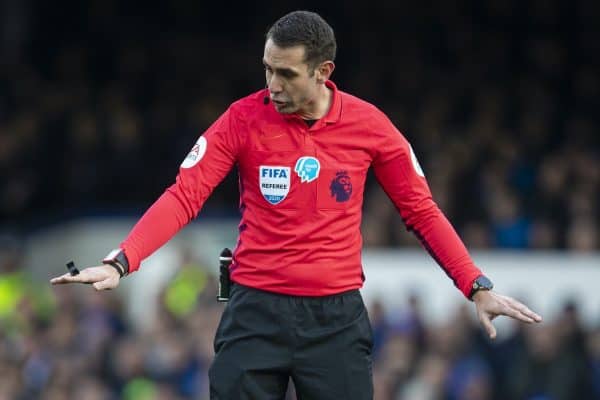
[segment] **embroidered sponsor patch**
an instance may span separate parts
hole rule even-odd
[[[182,168],[190,168],[197,164],[203,157],[206,151],[207,145],[207,141],[205,137],[201,136],[195,144],[190,152],[184,160],[181,165]]]
[[[414,168],[416,172],[419,176],[423,177],[425,176],[423,171],[412,148],[413,147],[409,145],[411,158],[412,163]]]
[[[290,184],[290,177],[291,171],[290,167],[278,166],[259,166],[259,183],[261,192],[263,196],[270,204],[275,205],[283,201],[289,192]]]
[[[294,170],[300,178],[301,182],[310,182],[318,178],[320,170],[320,162],[315,157],[305,156],[298,159],[295,166]]]
[[[337,171],[335,178],[331,182],[330,186],[331,196],[335,198],[336,202],[345,202],[349,200],[352,193],[352,185],[350,177],[346,171]]]

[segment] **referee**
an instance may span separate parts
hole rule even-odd
[[[497,334],[490,320],[502,314],[527,323],[540,322],[541,317],[516,300],[494,292],[492,283],[475,265],[454,229],[433,201],[425,176],[409,143],[384,114],[374,106],[338,89],[330,78],[335,67],[336,41],[332,28],[318,14],[298,10],[282,17],[272,25],[266,36],[263,59],[267,87],[233,103],[199,138],[181,165],[176,181],[148,210],[117,249],[110,252],[101,265],[51,279],[52,284],[79,282],[93,284],[96,290],[114,289],[123,277],[139,269],[141,261],[157,250],[198,214],[210,193],[236,164],[239,172],[241,217],[238,241],[229,270],[233,284],[230,299],[215,335],[215,357],[209,372],[211,400],[283,399],[290,376],[294,382],[299,399],[322,400],[365,400],[373,398],[371,365],[372,331],[359,290],[363,284],[360,225],[364,186],[368,169],[372,167],[378,181],[395,205],[405,223],[466,298],[473,300],[481,323],[492,339]]]

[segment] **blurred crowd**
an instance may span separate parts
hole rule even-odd
[[[331,2],[314,7],[335,27],[340,52],[333,78],[340,88],[367,99],[385,111],[414,146],[437,201],[471,247],[552,248],[587,251],[600,247],[598,204],[600,197],[599,115],[600,97],[600,2],[584,0],[463,0],[455,2],[435,1],[427,6],[418,2]],[[80,214],[140,213],[174,180],[179,164],[200,133],[233,101],[264,86],[261,58],[264,34],[269,24],[294,7],[285,1],[271,7],[250,2],[221,3],[184,0],[135,4],[113,0],[61,1],[62,6],[34,0],[2,0],[0,4],[0,217],[9,226],[25,230]],[[391,203],[371,178],[367,188],[364,231],[367,246],[413,245]],[[205,206],[204,215],[236,215],[238,191],[236,174],[230,174]]]
[[[213,337],[224,306],[216,301],[216,279],[193,259],[183,262],[156,299],[156,307],[147,304],[147,315],[153,322],[144,327],[134,325],[126,312],[122,289],[111,292],[97,292],[86,285],[50,287],[45,283],[35,283],[19,265],[18,258],[4,257],[0,272],[0,400],[208,400],[207,370],[213,357]],[[600,328],[584,328],[575,303],[567,302],[555,318],[533,327],[515,323],[513,330],[501,330],[497,341],[487,339],[474,317],[471,305],[448,311],[447,318],[434,323],[425,321],[419,294],[401,294],[407,297],[404,307],[390,308],[376,299],[369,307],[374,340],[373,369],[375,400],[600,400]],[[292,382],[286,400],[296,400]]]

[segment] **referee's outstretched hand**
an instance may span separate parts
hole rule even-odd
[[[117,287],[120,280],[120,276],[117,270],[113,267],[109,265],[100,265],[102,266],[89,267],[82,270],[76,275],[72,275],[68,273],[58,277],[52,278],[50,281],[53,285],[73,283],[81,283],[92,284],[96,290],[102,290],[113,289]]]
[[[526,323],[538,323],[542,321],[542,317],[531,310],[526,306],[513,298],[496,293],[497,292],[480,290],[474,294],[473,299],[476,305],[478,317],[490,338],[495,340],[496,334],[496,330],[491,321],[498,316],[503,315],[507,316]]]

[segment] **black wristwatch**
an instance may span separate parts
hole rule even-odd
[[[110,252],[102,261],[103,264],[111,265],[113,267],[118,271],[121,277],[127,275],[129,271],[129,263],[124,251],[120,249],[115,249]]]
[[[472,300],[475,293],[481,290],[492,290],[494,286],[490,279],[488,278],[484,275],[481,275],[478,277],[473,281],[471,290],[468,298]]]

